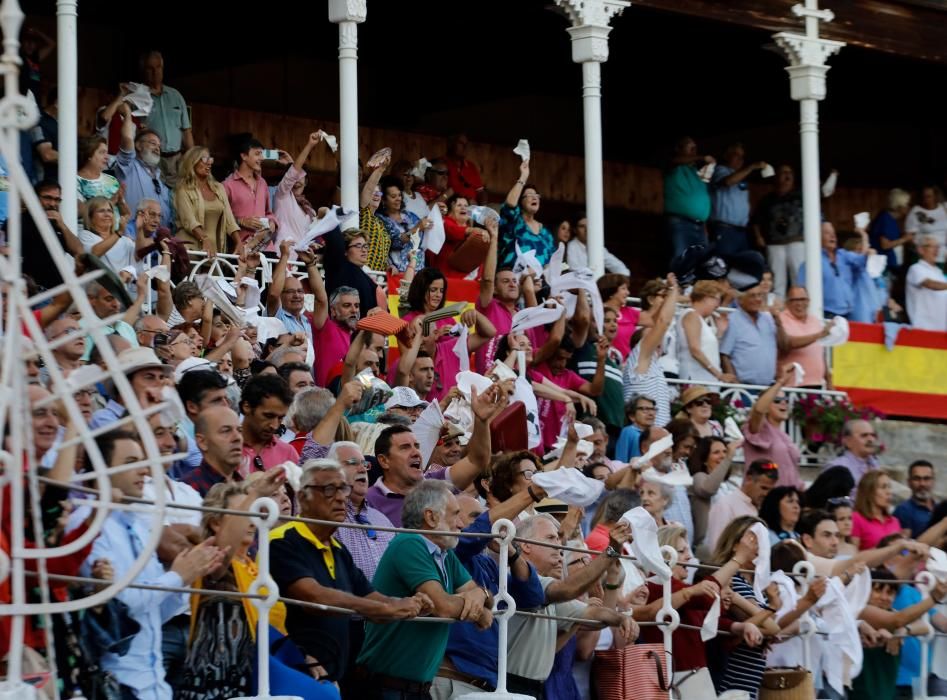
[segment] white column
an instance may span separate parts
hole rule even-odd
[[[62,191],[61,213],[65,224],[73,231],[78,231],[77,194],[77,141],[78,137],[77,122],[78,107],[77,100],[77,0],[57,0],[57,31],[58,115],[59,143],[58,178]]]
[[[786,69],[789,74],[792,98],[800,103],[800,129],[803,217],[806,259],[806,285],[810,299],[810,313],[821,316],[823,309],[823,295],[821,271],[821,201],[819,169],[818,102],[826,97],[826,75],[828,68],[824,61],[843,47],[845,43],[818,38],[818,21],[830,21],[835,17],[831,11],[818,9],[818,0],[805,0],[805,6],[797,4],[792,9],[794,14],[805,19],[806,34],[779,33],[774,36],[776,43],[785,53],[790,63]]]
[[[609,21],[631,3],[624,0],[556,0],[557,5],[565,11],[573,26],[567,29],[572,41],[572,61],[582,64],[586,201],[587,231],[587,244],[589,267],[598,275],[604,274],[604,204],[603,181],[600,65],[608,59],[608,36],[611,30]]]
[[[340,128],[340,152],[341,204],[347,212],[357,211],[359,199],[358,164],[357,35],[357,25],[365,21],[367,13],[366,0],[329,0],[329,20],[339,25]]]

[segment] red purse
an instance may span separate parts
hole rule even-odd
[[[595,652],[592,665],[592,679],[596,688],[598,700],[669,700],[670,680],[667,667],[667,658],[663,644],[630,644],[621,648]]]

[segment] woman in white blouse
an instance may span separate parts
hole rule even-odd
[[[104,197],[93,197],[87,201],[83,217],[84,228],[79,231],[78,238],[85,251],[99,257],[117,276],[124,267],[136,267],[134,239],[124,234],[125,228],[125,217],[123,216],[117,231],[114,224],[114,213],[112,203]]]
[[[699,281],[694,286],[690,295],[692,307],[683,313],[677,322],[679,370],[679,378],[699,382],[715,381],[730,382],[736,381],[736,377],[721,370],[719,347],[719,340],[726,329],[725,320],[715,314],[722,297],[722,288],[714,281]]]

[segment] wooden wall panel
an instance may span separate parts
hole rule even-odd
[[[339,126],[335,123],[196,103],[191,106],[195,142],[209,147],[220,165],[226,166],[228,157],[228,136],[249,131],[268,147],[280,147],[294,155],[301,149],[311,131],[321,128],[338,136]],[[624,162],[608,161],[604,163],[604,194],[606,208],[627,210],[649,215],[660,215],[663,204],[662,172],[658,169]],[[532,154],[531,180],[547,200],[564,205],[575,214],[584,204],[584,159],[577,156],[537,151]],[[444,152],[444,138],[424,134],[363,127],[360,131],[360,157],[365,161],[380,147],[391,146],[395,159],[417,160],[422,154],[430,158]],[[519,159],[512,151],[513,144],[506,146],[471,142],[469,156],[481,166],[484,179],[491,192],[491,201],[501,201],[519,175]],[[823,203],[825,215],[841,229],[851,228],[851,216],[860,211],[877,212],[885,203],[886,191],[879,189],[859,189],[840,187],[834,196]],[[107,103],[111,96],[103,91],[79,88],[79,128],[81,133],[91,133],[96,108]],[[309,166],[317,182],[331,182],[336,169],[335,159],[328,148],[316,148],[310,158]],[[767,186],[754,185],[751,190],[753,202],[766,192]]]

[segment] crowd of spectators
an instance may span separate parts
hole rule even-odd
[[[364,164],[358,213],[307,199],[307,158],[330,137],[315,130],[299,154],[271,153],[249,134],[238,146],[232,172],[219,183],[209,148],[195,143],[184,97],[163,83],[163,58],[153,51],[142,58],[142,78],[154,102],[148,115],[135,117],[131,84],[96,114],[97,133],[81,138],[78,181],[82,227],[75,233],[62,222],[60,186],[44,176],[35,188],[63,251],[81,272],[106,271],[84,288],[110,352],[95,342],[75,300],[65,291],[33,309],[33,320],[52,347],[50,357],[2,358],[25,365],[32,414],[32,451],[45,479],[25,523],[13,523],[4,507],[0,544],[8,552],[11,528],[24,526],[29,547],[68,543],[88,531],[96,508],[85,501],[93,460],[73,438],[92,428],[116,499],[151,500],[162,489],[167,503],[217,510],[166,508],[160,524],[146,508],[110,512],[98,537],[75,553],[48,561],[49,572],[109,581],[124,576],[159,526],[161,542],[131,586],[101,607],[27,621],[26,646],[48,687],[96,700],[220,700],[255,693],[257,609],[246,594],[257,575],[255,520],[239,514],[260,497],[273,497],[288,520],[269,533],[270,572],[285,599],[269,613],[271,692],[307,698],[452,698],[497,687],[497,545],[482,536],[504,517],[518,524],[506,585],[521,612],[509,621],[507,688],[549,700],[598,697],[622,683],[606,659],[660,643],[661,627],[647,626],[668,603],[688,626],[717,625],[709,636],[684,627],[673,634],[673,681],[687,698],[712,698],[731,689],[756,699],[767,668],[801,665],[800,618],[816,625],[809,676],[819,698],[912,697],[914,683],[947,684],[947,664],[933,663],[930,679],[920,678],[920,637],[928,624],[947,632],[947,581],[926,592],[908,582],[947,536],[947,508],[934,506],[934,465],[918,460],[909,469],[911,497],[892,511],[891,477],[879,466],[876,427],[865,420],[845,424],[843,449],[809,485],[801,471],[802,450],[788,434],[789,389],[832,387],[823,345],[831,324],[809,313],[802,254],[801,205],[789,165],[775,169],[776,186],[751,215],[745,180],[768,164],[745,164],[742,145],[729,147],[716,170],[691,139],[681,140],[666,179],[668,228],[676,253],[711,241],[728,255],[764,245],[772,274],[735,289],[725,278],[681,284],[674,273],[644,282],[639,307],[631,304],[628,265],[606,251],[606,274],[596,280],[587,267],[586,220],[546,227],[528,157],[501,203],[490,208],[490,185],[466,154],[466,135],[453,136],[443,157],[414,164],[382,150]],[[900,191],[849,251],[827,221],[823,230],[825,310],[854,319],[870,244],[886,254],[893,275],[916,245],[920,260],[907,268],[907,308],[916,325],[947,323],[942,256],[947,217],[932,187],[912,210]],[[146,418],[166,472],[157,480],[115,381],[87,382],[86,366],[106,367],[113,352],[141,407],[166,406]],[[667,603],[663,586],[627,560],[639,520],[678,555]],[[63,281],[34,222],[24,218],[23,268],[32,289],[53,288]],[[758,386],[742,424],[728,427],[718,415],[720,381]],[[604,487],[594,504],[581,507],[553,488],[559,474]],[[190,275],[191,263],[227,252],[237,260],[233,275]],[[468,308],[451,309],[452,286],[467,278],[480,287]],[[31,585],[30,598],[84,596],[83,586],[53,582],[48,592]],[[805,589],[787,574],[805,559],[818,575]],[[0,621],[0,654],[11,652],[9,618]],[[49,393],[73,395],[81,422]],[[36,151],[45,166],[55,161],[39,139]],[[279,166],[283,174],[271,187],[263,173]],[[385,272],[401,278],[400,289],[386,289]],[[352,611],[332,615],[318,605]]]

